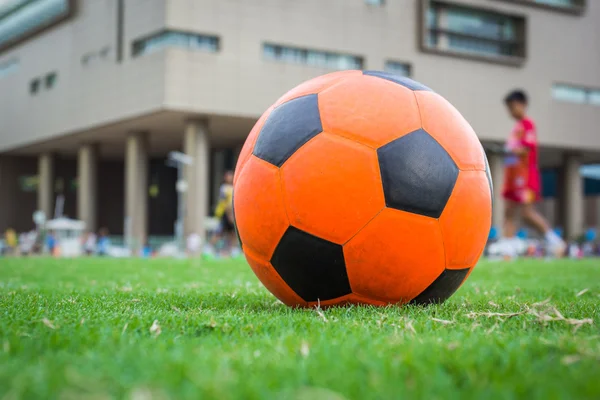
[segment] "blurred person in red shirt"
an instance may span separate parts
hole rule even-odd
[[[546,219],[535,209],[534,204],[541,199],[541,179],[538,164],[538,144],[535,123],[527,114],[528,98],[522,90],[514,90],[505,97],[504,101],[509,113],[516,123],[506,142],[505,149],[507,155],[505,159],[505,176],[502,194],[505,200],[505,217],[503,229],[505,252],[506,258],[511,258],[516,255],[514,250],[516,239],[518,211],[521,211],[521,215],[525,222],[540,232],[547,242],[550,252],[557,256],[564,256],[566,249],[566,244],[551,228]]]

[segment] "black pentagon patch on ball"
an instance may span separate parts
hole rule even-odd
[[[277,272],[293,291],[306,301],[311,302],[319,300],[323,301],[340,297],[352,293],[345,265],[342,246],[314,236],[291,226],[284,234],[274,252],[271,263]]]
[[[470,269],[466,268],[467,269],[453,270],[446,269],[442,273],[431,285],[420,294],[412,300],[409,304],[418,305],[438,304],[443,302],[449,298],[461,285]]]
[[[318,97],[316,93],[291,100],[275,108],[267,118],[260,132],[253,151],[255,156],[276,166],[281,167],[288,158],[305,143],[322,131],[322,127],[318,105]]]
[[[381,78],[396,83],[405,87],[412,90],[425,91],[434,91],[426,86],[420,83],[409,78],[397,75],[388,72],[368,70],[367,71],[363,71],[363,75],[367,75]]]
[[[420,129],[389,143],[377,150],[386,204],[389,207],[434,218],[439,218],[451,194],[460,171],[450,156],[432,136]]]

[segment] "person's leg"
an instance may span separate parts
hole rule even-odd
[[[503,237],[508,238],[512,238],[516,236],[517,230],[517,216],[518,210],[520,205],[516,202],[507,200],[505,203],[505,209],[503,229]]]
[[[522,210],[522,216],[525,222],[535,229],[541,234],[544,235],[551,230],[550,226],[546,220],[535,208],[533,203],[523,205]]]
[[[232,256],[233,254],[233,248],[235,244],[235,231],[234,224],[233,215],[231,211],[227,211],[225,215],[226,226],[225,241],[226,241],[225,246],[225,250],[227,255]]]
[[[520,207],[519,203],[510,198],[505,197],[505,209],[502,236],[500,243],[500,252],[507,261],[516,257],[518,252],[518,245],[516,235],[518,225],[517,224],[518,212]]]
[[[547,221],[535,208],[534,204],[531,202],[522,206],[523,208],[522,212],[525,222],[537,230],[541,234],[543,235],[548,244],[551,251],[555,256],[559,257],[563,256],[566,250],[566,244],[551,228]]]

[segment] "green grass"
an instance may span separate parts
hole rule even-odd
[[[0,259],[0,399],[29,398],[92,399],[116,398],[149,399],[414,399],[452,398],[457,399],[520,398],[535,399],[600,398],[600,262],[596,260],[572,261],[519,261],[511,264],[482,262],[457,294],[443,305],[426,308],[385,308],[355,307],[321,310],[292,310],[277,302],[260,284],[243,262],[198,262],[167,260],[108,260]],[[497,316],[487,313],[520,313],[513,316]],[[556,317],[554,306],[565,318]]]

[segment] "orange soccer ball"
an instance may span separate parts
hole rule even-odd
[[[328,306],[349,303],[380,305],[395,304],[425,304],[444,301],[456,291],[474,267],[483,251],[491,225],[492,186],[484,150],[471,126],[449,102],[422,84],[409,79],[378,71],[346,71],[328,74],[308,81],[289,91],[262,115],[250,133],[240,155],[234,177],[234,212],[237,230],[246,259],[261,282],[282,302],[291,306]]]

